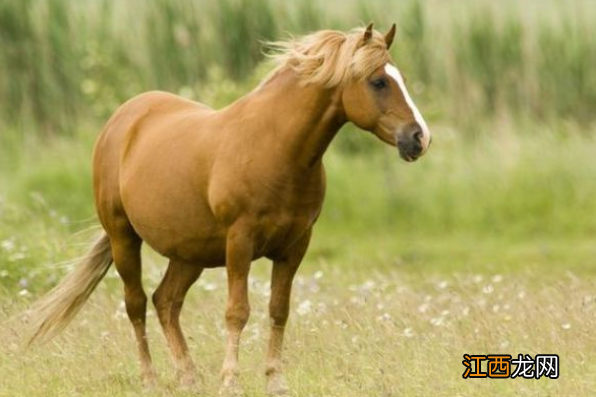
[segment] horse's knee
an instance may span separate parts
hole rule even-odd
[[[269,308],[269,314],[272,327],[273,326],[280,327],[285,327],[286,323],[289,316],[289,304],[285,304],[284,302],[279,302],[271,301]]]
[[[270,322],[271,326],[278,327],[285,327],[286,323],[287,323],[288,315],[282,316],[284,315],[270,315]]]
[[[235,304],[228,307],[226,311],[226,323],[228,327],[232,327],[236,329],[243,329],[248,321],[250,314],[250,306],[247,304]]]

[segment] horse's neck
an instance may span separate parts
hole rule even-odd
[[[284,157],[303,167],[312,167],[320,162],[331,141],[345,122],[345,117],[341,108],[340,93],[337,89],[324,89],[313,85],[305,86],[301,85],[293,72],[289,70],[284,70],[250,94],[250,100],[245,102],[246,111],[261,115],[268,122],[266,130],[259,130],[255,139],[263,138],[263,134],[270,134],[276,141],[276,146]]]

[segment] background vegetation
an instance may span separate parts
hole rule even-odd
[[[501,1],[377,0],[327,1],[224,0],[212,1],[5,0],[0,2],[0,311],[7,318],[58,281],[71,265],[68,260],[80,256],[95,221],[90,184],[90,158],[93,142],[108,117],[123,101],[146,90],[163,89],[221,108],[250,90],[270,69],[259,42],[326,28],[346,30],[373,21],[382,32],[397,21],[398,35],[392,53],[435,137],[429,155],[413,165],[400,162],[395,151],[362,131],[346,125],[326,157],[329,184],[327,201],[304,270],[294,308],[303,308],[293,338],[309,350],[291,357],[298,365],[290,380],[305,394],[352,396],[382,389],[381,395],[455,395],[470,385],[458,383],[462,353],[557,353],[568,356],[567,379],[561,383],[481,385],[487,393],[538,395],[587,394],[595,382],[580,371],[596,367],[596,361],[577,352],[590,350],[594,339],[590,336],[596,255],[596,87],[596,5],[588,0]],[[109,279],[100,291],[92,315],[74,327],[71,338],[82,336],[78,346],[38,352],[22,362],[10,343],[0,353],[0,372],[20,381],[0,383],[0,395],[35,395],[31,388],[43,382],[46,396],[79,393],[79,372],[55,375],[51,361],[68,356],[69,366],[91,375],[93,369],[77,351],[108,355],[103,373],[123,370],[108,380],[87,375],[83,388],[91,395],[126,395],[136,388],[134,358],[120,362],[133,340],[108,339],[113,326],[109,319],[120,297],[117,280]],[[207,293],[224,282],[216,270],[190,298],[193,305],[213,308],[213,312],[196,315],[193,328],[221,319],[224,292]],[[146,277],[151,290],[163,273],[163,260],[147,251]],[[317,363],[326,342],[338,352],[329,356],[341,373],[332,373]],[[214,377],[222,350],[208,351],[203,371]],[[255,283],[266,283],[267,269],[255,265]],[[324,302],[332,320],[317,327],[323,319],[317,302]],[[370,361],[391,369],[393,376],[370,370]],[[497,297],[492,289],[503,277],[508,284]],[[394,356],[383,355],[394,347],[405,363],[396,365]],[[435,354],[447,361],[433,366],[424,358]],[[8,341],[16,330],[0,327],[0,336]],[[220,346],[219,333],[209,328],[199,335],[216,335],[214,346]],[[124,318],[113,315],[125,335],[128,326]],[[203,339],[190,344],[191,348],[203,352]],[[106,351],[91,347],[100,336]],[[339,300],[352,302],[346,310],[333,303]],[[338,340],[336,327],[351,330]],[[435,373],[438,384],[420,381]],[[323,288],[313,299],[310,284]],[[475,334],[475,345],[460,336]]]
[[[4,77],[0,85],[0,100],[7,105],[0,110],[3,125],[34,125],[33,133],[61,135],[75,130],[81,120],[104,120],[118,104],[135,94],[151,88],[169,90],[219,105],[224,104],[253,85],[262,73],[254,70],[263,58],[260,41],[282,38],[290,33],[297,35],[323,28],[347,30],[371,20],[384,30],[395,21],[399,22],[398,42],[393,51],[395,58],[410,80],[415,95],[434,118],[476,124],[478,117],[503,113],[547,120],[566,118],[588,123],[595,119],[596,79],[593,66],[596,62],[596,40],[591,23],[596,15],[590,2],[574,0],[565,4],[551,0],[520,5],[510,0],[494,4],[488,1],[455,3],[435,1],[384,2],[379,0],[340,2],[245,0],[204,1],[182,0],[126,1],[23,0],[4,1],[0,7],[0,73]]]

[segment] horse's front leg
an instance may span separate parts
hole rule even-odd
[[[271,333],[266,361],[267,393],[272,396],[283,396],[288,394],[288,387],[282,371],[282,364],[281,359],[284,331],[289,313],[291,291],[293,279],[305,253],[309,243],[311,234],[310,228],[303,237],[294,245],[280,258],[274,260],[272,272],[271,285],[270,311]]]
[[[222,385],[219,392],[220,396],[242,396],[243,392],[239,379],[238,353],[241,333],[248,320],[250,312],[248,297],[248,277],[253,254],[253,242],[247,230],[237,227],[228,232],[226,251],[226,263],[228,283],[228,300],[225,318],[227,333],[227,341],[225,357],[221,372],[222,378]]]

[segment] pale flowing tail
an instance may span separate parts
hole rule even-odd
[[[46,341],[55,336],[69,324],[85,303],[98,284],[104,277],[113,261],[109,237],[104,233],[93,245],[89,251],[73,271],[46,295],[35,303],[27,315],[31,331],[29,345],[37,340]]]

